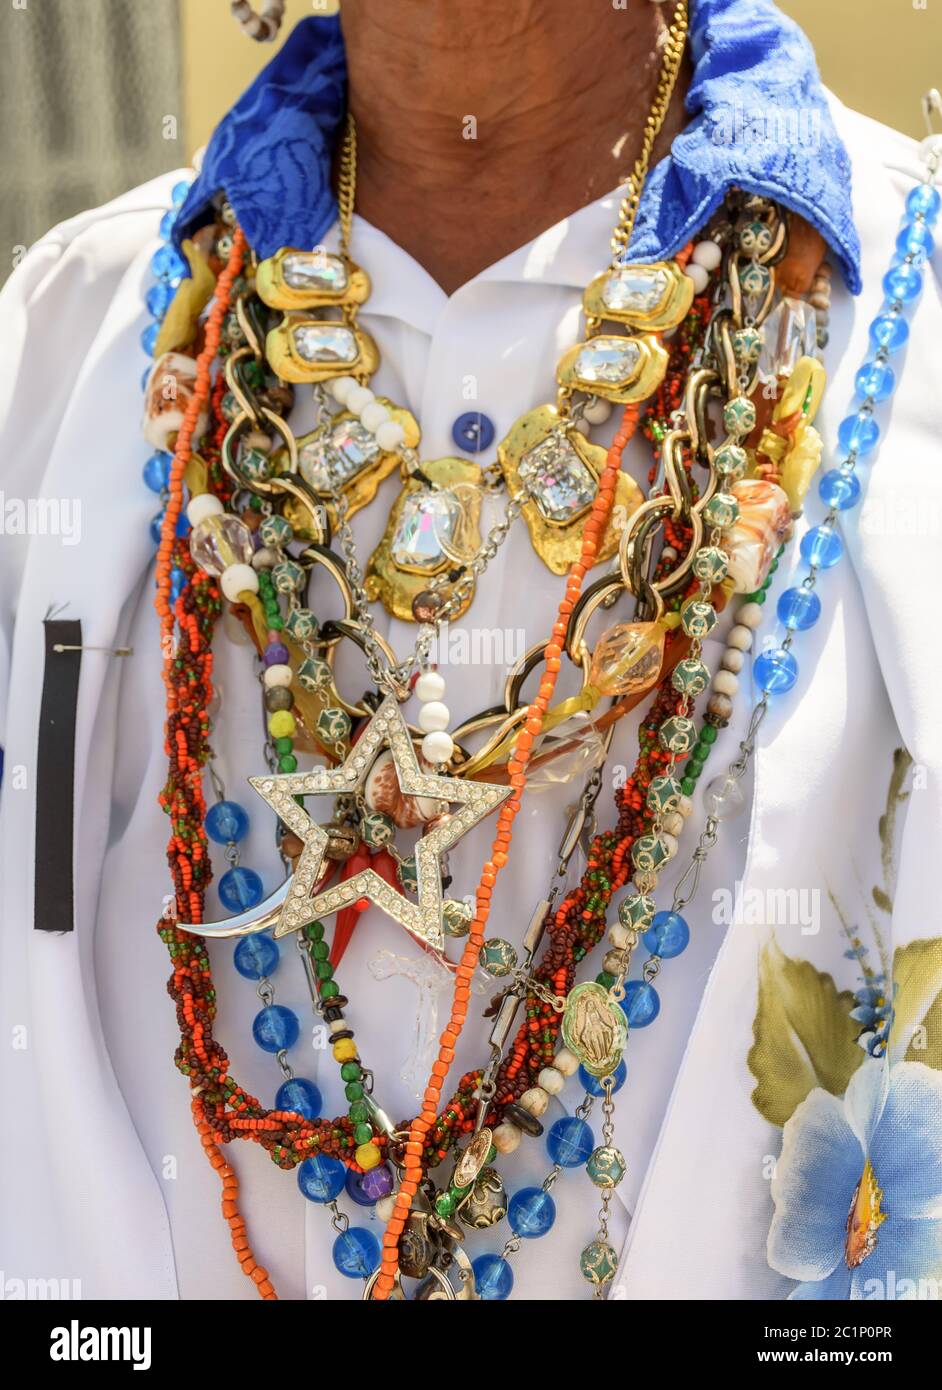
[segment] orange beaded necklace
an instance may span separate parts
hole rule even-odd
[[[489,859],[482,868],[469,935],[456,972],[451,1017],[440,1038],[438,1054],[425,1089],[420,1113],[413,1122],[404,1149],[403,1177],[397,1195],[394,1210],[383,1236],[381,1266],[373,1297],[387,1300],[394,1287],[398,1264],[398,1244],[423,1173],[422,1157],[425,1137],[437,1118],[443,1084],[455,1055],[455,1047],[466,1020],[472,982],[489,917],[493,889],[501,869],[506,865],[512,836],[512,826],[520,806],[534,740],[540,733],[556,686],[570,616],[580,595],[584,576],[592,566],[613,505],[616,477],[621,468],[622,453],[637,428],[640,407],[635,404],[627,406],[609,452],[590,514],[584,526],[579,560],[571,567],[550,640],[543,651],[543,673],[537,695],[529,706],[508,767],[513,793],[498,812],[497,827]]]

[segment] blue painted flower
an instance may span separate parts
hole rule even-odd
[[[855,1072],[842,1099],[822,1089],[813,1090],[784,1125],[782,1150],[771,1187],[775,1210],[768,1239],[769,1266],[799,1283],[790,1298],[817,1300],[942,1298],[942,1072],[908,1061],[889,1068],[882,1062],[868,1058]]]

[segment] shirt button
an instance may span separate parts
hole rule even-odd
[[[452,429],[452,436],[456,445],[467,452],[478,453],[488,449],[493,442],[495,435],[495,428],[489,417],[477,411],[463,413],[454,422]]]

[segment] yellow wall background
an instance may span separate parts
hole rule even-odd
[[[922,92],[933,86],[942,88],[942,0],[779,0],[780,7],[803,27],[815,46],[823,79],[844,103],[918,138],[925,134],[919,103]],[[204,144],[217,120],[273,54],[276,45],[258,44],[244,36],[230,17],[228,0],[180,0],[182,30],[185,128],[193,151]],[[337,0],[288,0],[284,34],[300,19],[314,13],[335,12]],[[572,5],[575,24],[579,6]],[[640,4],[650,0],[628,0]]]

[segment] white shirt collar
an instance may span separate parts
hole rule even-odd
[[[368,313],[399,320],[431,336],[436,322],[449,300],[472,292],[473,288],[486,282],[549,284],[581,291],[609,262],[610,242],[621,192],[617,188],[570,214],[523,245],[486,267],[449,296],[416,259],[396,244],[389,236],[359,215],[354,216],[351,235],[351,256],[369,273],[373,288],[368,304]],[[325,247],[336,250],[340,232],[336,222],[324,240]]]

